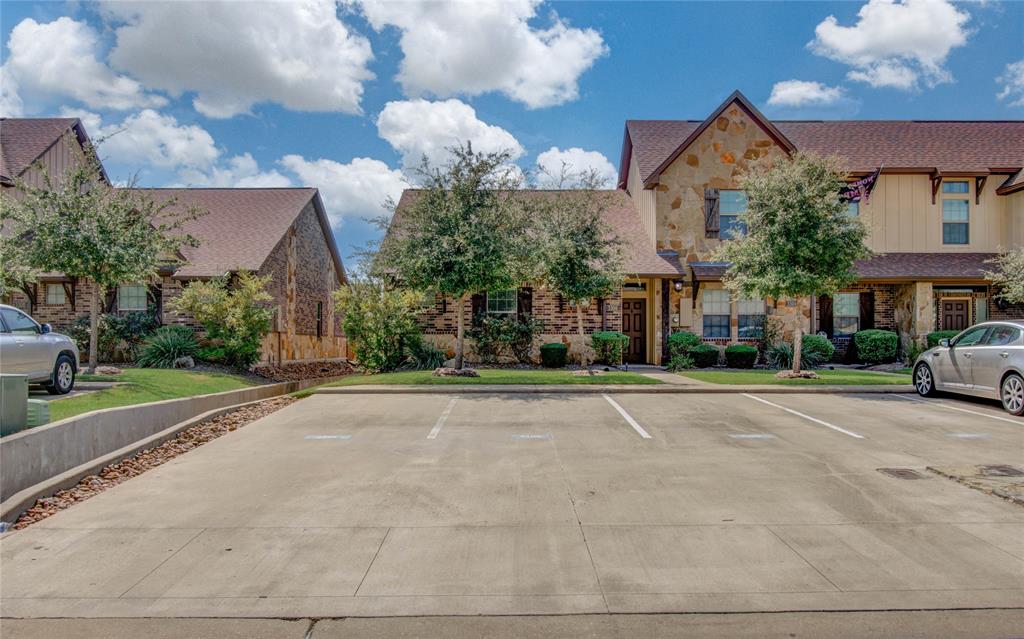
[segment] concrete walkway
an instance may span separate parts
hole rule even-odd
[[[346,395],[375,394],[421,395],[428,394],[506,394],[519,395],[526,394],[587,395],[615,393],[620,394],[741,394],[748,393],[771,394],[906,394],[915,392],[911,384],[865,385],[813,385],[797,386],[775,385],[728,385],[722,384],[673,382],[661,384],[635,384],[617,385],[595,384],[546,385],[524,384],[474,384],[370,385],[332,386],[320,387],[315,390],[315,394],[342,394]]]

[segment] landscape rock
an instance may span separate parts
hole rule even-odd
[[[180,368],[188,369],[195,368],[195,362],[193,358],[189,356],[184,356],[178,358],[174,360],[173,364],[173,368],[177,369]]]
[[[819,375],[813,371],[807,370],[802,370],[798,372],[794,372],[791,370],[784,370],[777,373],[776,377],[780,379],[818,379]]]
[[[451,367],[441,367],[434,370],[433,376],[444,377],[479,377],[479,374],[476,370],[468,368],[458,369]]]
[[[114,366],[105,365],[103,366],[98,366],[95,371],[96,374],[101,375],[119,375],[123,373],[123,370],[119,368]]]
[[[275,382],[296,381],[319,378],[344,376],[351,374],[356,371],[350,362],[340,360],[324,360],[326,361],[300,362],[259,366],[253,369],[253,373],[259,376]]]

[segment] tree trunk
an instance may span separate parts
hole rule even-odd
[[[793,373],[799,373],[800,371],[802,346],[802,326],[799,321],[796,326],[794,334],[793,355]]]
[[[577,300],[576,307],[576,313],[580,350],[580,359],[581,367],[586,369],[589,368],[589,361],[587,355],[585,341],[584,320],[582,303]]]
[[[457,317],[457,337],[456,344],[455,369],[462,369],[464,364],[464,311],[466,299],[465,293],[458,298]]]
[[[88,372],[90,374],[95,374],[98,361],[98,339],[99,325],[100,305],[103,293],[99,284],[93,281],[91,290],[90,313],[90,326]]]

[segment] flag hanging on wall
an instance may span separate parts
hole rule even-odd
[[[841,189],[840,194],[841,199],[846,202],[858,202],[862,201],[867,202],[880,174],[882,167],[880,166],[874,173],[857,181],[849,183],[845,187]]]

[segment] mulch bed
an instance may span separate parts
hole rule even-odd
[[[146,449],[128,458],[105,467],[96,475],[87,476],[72,488],[60,491],[53,496],[40,499],[16,521],[12,528],[18,530],[47,518],[77,503],[90,498],[105,490],[167,462],[176,457],[272,413],[298,400],[292,397],[278,397],[243,407],[225,414],[202,422],[179,433],[172,439],[152,449]]]
[[[299,381],[309,379],[342,376],[352,374],[356,370],[349,362],[338,360],[323,361],[286,363],[282,365],[267,365],[254,368],[252,372],[261,377],[276,382]]]

